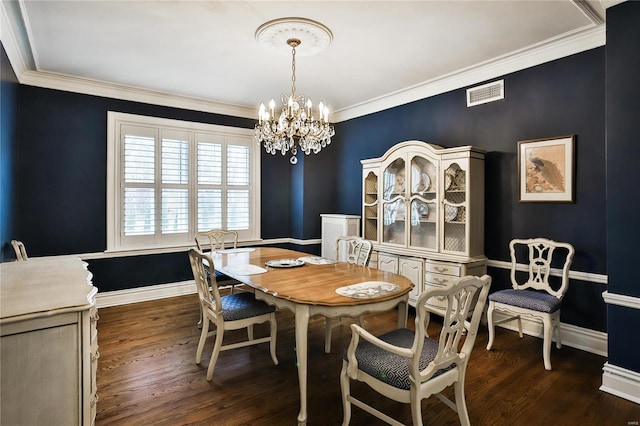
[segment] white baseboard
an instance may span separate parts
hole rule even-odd
[[[608,356],[607,333],[584,328],[568,324],[562,323],[560,325],[561,340],[562,344],[568,346],[606,357]],[[523,333],[536,337],[543,338],[542,322],[537,322],[531,319],[522,318]],[[497,326],[512,330],[517,331],[517,325],[516,321],[510,321]],[[494,321],[498,321],[508,316],[498,312],[494,312]]]
[[[600,390],[628,400],[640,404],[640,373],[622,368],[606,362],[603,368],[603,373],[602,384]]]
[[[191,280],[187,281],[179,282],[143,287],[100,293],[96,295],[96,304],[98,308],[129,304],[134,303],[160,299],[197,293],[195,281]]]

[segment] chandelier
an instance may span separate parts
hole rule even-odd
[[[266,23],[256,30],[256,38],[264,44],[282,41],[285,36],[286,44],[291,48],[292,58],[292,84],[291,93],[281,95],[282,106],[278,116],[274,99],[269,102],[268,107],[261,103],[258,113],[259,118],[255,128],[255,135],[259,143],[262,143],[267,153],[274,155],[279,152],[283,155],[291,153],[290,164],[297,164],[297,152],[301,151],[308,155],[312,152],[316,154],[331,143],[331,137],[335,135],[335,128],[328,122],[329,109],[321,101],[315,111],[311,99],[301,94],[296,94],[296,49],[302,44],[302,40],[298,36],[312,36],[311,48],[324,48],[331,40],[331,34],[328,29],[319,23],[301,18],[285,18]],[[324,39],[317,34],[325,35]]]

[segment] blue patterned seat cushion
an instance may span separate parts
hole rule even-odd
[[[244,319],[270,313],[275,311],[275,307],[267,304],[263,301],[255,299],[255,295],[250,292],[242,292],[240,293],[232,294],[221,297],[223,313],[223,319],[226,321],[231,321]]]
[[[496,302],[547,313],[552,313],[559,309],[561,305],[561,300],[543,291],[507,289],[495,292],[488,296],[490,301]]]
[[[358,368],[373,377],[377,377],[381,381],[397,388],[406,390],[410,390],[409,366],[410,360],[387,351],[366,341],[360,340],[355,355],[358,362]],[[414,338],[414,331],[404,328],[394,330],[377,338],[398,347],[411,348]],[[424,369],[436,356],[438,349],[438,342],[426,337],[419,363],[419,369]],[[453,368],[455,364],[437,371],[434,377],[439,375]],[[343,358],[347,361],[347,353],[345,349]]]

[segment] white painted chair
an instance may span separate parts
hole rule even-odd
[[[569,280],[568,276],[575,250],[571,244],[553,241],[545,238],[534,238],[532,239],[515,239],[510,242],[511,267],[510,278],[513,288],[495,292],[489,296],[489,302],[487,314],[488,330],[489,334],[487,350],[492,348],[495,333],[494,329],[495,325],[508,321],[517,320],[520,338],[523,338],[522,327],[522,317],[529,318],[543,323],[543,354],[544,366],[547,371],[552,369],[550,360],[551,344],[554,333],[556,337],[556,347],[561,349],[560,325],[560,311],[562,300],[568,288]],[[561,276],[556,280],[559,284],[553,285],[550,281],[552,270],[552,261],[562,265]],[[494,320],[494,312],[499,312],[508,316],[498,321]],[[522,267],[523,262],[526,266]]]
[[[200,303],[204,316],[201,334],[196,354],[196,364],[200,364],[202,352],[207,338],[214,335],[216,336],[212,354],[207,373],[207,381],[212,379],[215,365],[221,351],[269,342],[272,360],[277,366],[276,347],[277,324],[275,314],[275,307],[269,305],[263,301],[257,300],[254,293],[248,292],[241,292],[221,297],[215,279],[215,275],[208,274],[208,267],[214,268],[212,257],[194,249],[189,249],[189,257],[191,266],[197,287]],[[229,330],[237,330],[247,328],[248,340],[222,346],[224,331]],[[253,331],[253,325],[266,322],[270,323],[270,336],[254,340]],[[209,332],[210,322],[215,326],[215,330]]]
[[[17,261],[26,261],[29,259],[28,258],[25,247],[23,243],[23,242],[16,240],[11,240],[11,244],[15,252],[16,257]]]
[[[372,245],[371,241],[355,236],[341,236],[336,239],[336,257],[338,261],[343,261],[351,264],[355,264],[363,266],[368,266],[371,257],[372,249]],[[334,325],[331,318],[326,318],[325,349],[325,353],[330,353],[331,349],[332,329]],[[335,324],[338,325],[343,322],[341,320]],[[362,323],[361,317],[359,318],[360,325]]]
[[[411,404],[413,426],[423,425],[421,401],[433,395],[457,412],[462,426],[470,424],[465,398],[464,387],[466,369],[473,346],[492,278],[485,274],[482,278],[467,276],[448,286],[429,288],[419,296],[416,306],[415,331],[403,328],[375,337],[357,325],[352,324],[352,338],[343,360],[343,364],[340,378],[344,413],[343,426],[349,425],[352,404],[393,425],[403,425],[396,420],[351,395],[350,381],[355,380],[366,383],[375,391],[398,402]],[[426,334],[430,315],[424,304],[430,296],[446,300],[447,307],[443,317],[442,327],[438,341],[430,338]],[[454,385],[455,403],[440,393],[451,385]],[[470,310],[474,310],[471,320],[467,320]],[[467,334],[462,343],[462,337]]]

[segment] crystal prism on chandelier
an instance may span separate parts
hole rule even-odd
[[[291,154],[290,161],[292,165],[297,163],[296,155],[299,150],[308,155],[312,152],[316,154],[331,143],[331,137],[335,135],[334,127],[328,121],[329,110],[321,101],[314,112],[312,100],[303,95],[296,95],[296,79],[295,70],[296,48],[301,44],[301,40],[296,38],[289,38],[286,42],[292,49],[292,88],[290,94],[283,94],[281,98],[282,106],[280,114],[276,116],[276,105],[273,99],[269,102],[268,108],[262,103],[259,110],[259,120],[255,127],[255,135],[259,143],[263,144],[267,153],[274,155],[279,151],[285,156],[290,150]]]

